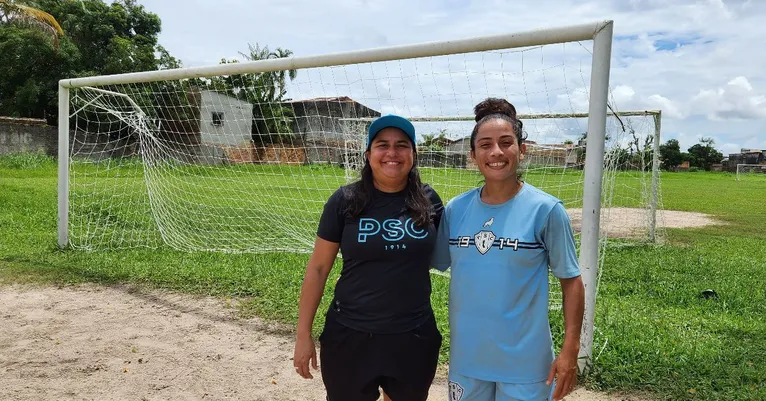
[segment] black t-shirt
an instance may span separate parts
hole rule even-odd
[[[340,323],[355,330],[379,334],[404,332],[414,329],[426,321],[433,313],[430,302],[431,284],[429,271],[431,254],[436,240],[436,229],[444,207],[438,195],[428,184],[423,186],[432,206],[432,218],[428,227],[417,228],[407,211],[405,204],[405,192],[387,193],[375,189],[371,203],[357,218],[347,217],[347,187],[342,187],[331,196],[325,205],[317,233],[319,238],[338,243],[344,260],[340,278],[336,284],[335,295],[328,313]]]

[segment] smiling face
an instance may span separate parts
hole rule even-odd
[[[415,153],[412,143],[403,131],[397,128],[388,127],[383,129],[377,133],[371,143],[370,148],[365,154],[372,170],[374,182],[383,184],[385,187],[394,189],[399,188],[403,189],[407,185],[408,175],[414,164],[414,157]]]
[[[496,182],[515,181],[517,177],[517,171],[526,150],[526,144],[519,145],[518,140],[511,123],[499,118],[484,122],[479,128],[475,140],[475,150],[471,150],[471,156],[487,182]]]

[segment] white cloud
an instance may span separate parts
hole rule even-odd
[[[720,11],[725,18],[730,19],[734,17],[734,13],[727,7],[723,1],[724,0],[708,0],[708,1],[712,6]]]
[[[752,86],[746,78],[742,76],[738,76],[727,83],[726,85],[715,90],[703,89],[692,99],[691,105],[694,113],[703,114],[712,120],[747,119],[757,119],[766,118],[766,96],[756,93]]]
[[[588,110],[589,102],[589,93],[587,89],[583,87],[575,89],[568,93],[557,94],[557,109],[565,109],[570,108],[577,112],[584,112]]]
[[[762,150],[766,149],[766,138],[762,136],[760,137],[752,137],[748,139],[743,142],[742,148],[751,149],[758,149]]]
[[[721,151],[724,156],[728,156],[730,154],[736,153],[740,152],[741,148],[738,144],[730,143],[726,143],[719,147]]]
[[[612,89],[611,93],[611,97],[613,101],[619,109],[621,104],[628,103],[632,102],[635,94],[635,90],[631,86],[625,85],[618,85]]]
[[[647,102],[651,107],[649,108],[657,109],[661,110],[664,116],[670,118],[683,119],[686,115],[676,103],[669,99],[663,96],[658,94],[654,94],[647,98]]]

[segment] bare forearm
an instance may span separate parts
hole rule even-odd
[[[314,268],[308,267],[306,272],[302,286],[299,304],[299,312],[297,332],[297,337],[307,337],[311,335],[312,327],[318,306],[322,297],[327,278],[327,275],[323,274],[318,268]]]
[[[568,352],[576,355],[579,351],[582,326],[584,311],[584,285],[580,276],[575,278],[561,280],[563,300],[563,307],[565,328],[564,341],[562,347],[562,352]]]

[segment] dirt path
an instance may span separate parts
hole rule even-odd
[[[235,310],[223,300],[127,288],[105,288],[92,285],[64,288],[21,286],[0,286],[0,387],[3,399],[18,400],[288,400],[325,400],[321,379],[305,380],[295,375],[291,360],[293,344],[290,332],[255,319],[242,320],[235,317]],[[624,397],[611,397],[580,390],[566,400],[581,401],[624,400]],[[440,374],[432,389],[429,401],[446,400],[444,375]]]

